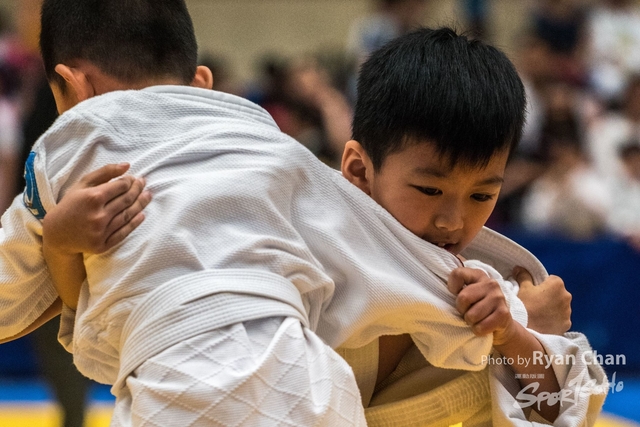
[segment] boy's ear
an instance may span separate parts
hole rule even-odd
[[[354,140],[350,140],[345,145],[342,159],[341,170],[344,177],[363,191],[368,195],[371,195],[371,179],[373,172],[373,165],[369,157],[360,143]]]
[[[69,66],[62,64],[57,64],[55,70],[67,83],[68,88],[72,90],[79,103],[96,95],[95,89],[88,78],[86,73],[79,68]]]
[[[205,89],[212,89],[213,85],[213,76],[212,72],[208,67],[204,66],[197,66],[196,73],[191,85],[192,86]]]

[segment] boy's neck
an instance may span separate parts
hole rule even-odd
[[[101,95],[110,92],[122,90],[137,90],[152,86],[163,85],[180,85],[185,84],[175,77],[157,77],[138,80],[134,82],[127,82],[112,76],[104,72],[97,66],[87,61],[83,61],[82,66],[95,91],[95,95]]]
[[[164,85],[182,85],[182,83],[176,79],[164,78],[166,79],[151,79],[129,83],[107,76],[108,78],[95,81],[96,96],[110,92],[122,90],[138,90],[153,86]]]
[[[137,90],[158,85],[186,85],[179,76],[166,76],[143,78],[132,82],[123,80],[108,74],[92,62],[84,60],[75,60],[65,64],[60,63],[55,66],[55,72],[65,81],[64,86],[52,80],[51,87],[60,113],[64,112],[81,102],[93,97],[120,90]],[[213,79],[211,71],[206,67],[198,65],[194,77],[188,85],[206,89],[212,89]]]

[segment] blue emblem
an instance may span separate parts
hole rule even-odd
[[[41,220],[45,217],[46,212],[41,202],[38,190],[37,185],[34,167],[34,162],[36,155],[36,153],[32,151],[29,155],[25,165],[25,171],[24,175],[26,183],[26,187],[23,194],[23,200],[24,204],[37,219]]]

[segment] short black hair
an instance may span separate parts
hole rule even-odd
[[[361,144],[371,159],[375,170],[379,170],[387,156],[402,149],[409,144],[424,142],[434,143],[438,153],[447,157],[451,165],[462,163],[468,166],[484,166],[496,152],[508,149],[512,153],[520,139],[524,122],[526,102],[524,87],[513,65],[503,53],[479,40],[471,40],[449,28],[432,29],[422,28],[394,40],[373,53],[362,66],[359,74],[357,99],[354,113],[352,138]]]
[[[55,71],[55,65],[77,59],[83,59],[91,62],[108,75],[127,83],[139,82],[149,78],[178,78],[185,84],[191,83],[195,75],[197,64],[197,44],[192,21],[184,0],[45,0],[42,5],[40,47],[48,79],[62,85],[63,81]]]

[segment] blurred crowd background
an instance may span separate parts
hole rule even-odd
[[[551,232],[575,239],[591,239],[604,233],[618,236],[640,251],[640,4],[634,0],[367,0],[361,1],[187,0],[193,15],[201,47],[201,62],[214,70],[215,89],[246,97],[268,109],[282,130],[298,140],[331,166],[338,166],[343,145],[349,138],[358,66],[372,50],[419,25],[448,25],[501,46],[515,63],[528,89],[528,117],[522,143],[509,169],[501,200],[489,224],[496,229],[519,227],[538,232]],[[43,77],[37,48],[39,0],[0,0],[0,212],[22,188],[22,164],[29,147],[55,117],[55,109]]]
[[[574,252],[584,243],[599,242],[593,249],[605,255],[618,254],[603,276],[612,276],[620,261],[637,284],[640,270],[640,72],[640,1],[631,0],[200,0],[188,0],[201,47],[201,63],[209,66],[215,75],[214,89],[246,97],[267,109],[282,129],[330,165],[338,168],[343,145],[349,138],[358,67],[372,50],[419,25],[447,25],[493,43],[507,52],[519,71],[528,94],[527,122],[520,148],[509,165],[501,197],[489,226],[516,235],[550,236],[562,252]],[[22,166],[32,144],[56,117],[55,105],[45,80],[37,48],[39,0],[0,0],[0,211],[4,211],[22,188]],[[593,294],[578,295],[574,302],[589,306],[581,325],[595,344],[614,349],[611,330],[631,324],[620,309],[614,314],[621,326],[590,322],[601,303],[592,301]],[[564,262],[556,268],[567,269],[570,277],[577,269],[585,273],[589,268]],[[558,259],[552,251],[537,253],[549,265]],[[55,324],[41,338],[55,345]],[[608,283],[593,283],[593,292],[601,293]],[[638,350],[633,357],[640,357],[640,347],[620,347],[626,352]],[[78,425],[69,414],[66,426]],[[68,385],[58,393],[61,400],[69,389]],[[77,391],[87,385],[78,379]],[[602,246],[602,238],[616,246]],[[626,299],[618,293],[615,302]],[[77,397],[70,400],[78,407]]]

